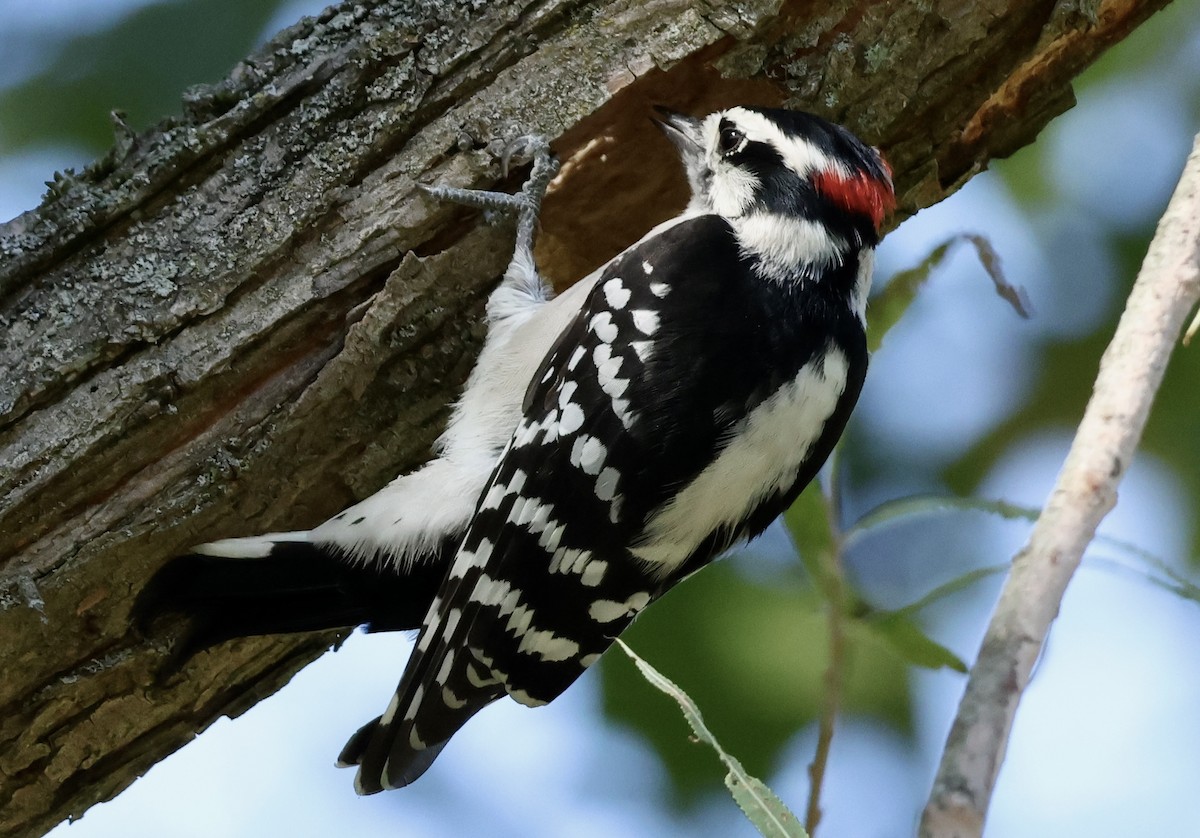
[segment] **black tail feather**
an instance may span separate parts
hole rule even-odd
[[[395,789],[409,785],[425,773],[447,743],[448,739],[417,751],[409,749],[394,749],[392,738],[393,723],[384,724],[381,716],[377,717],[359,729],[351,738],[341,752],[336,765],[341,768],[359,766],[355,781],[355,791],[361,795],[371,795],[387,789]],[[395,772],[390,771],[388,757],[393,749],[406,751],[404,765]],[[375,749],[370,748],[381,736],[383,740]]]
[[[159,618],[173,613],[189,618],[189,629],[174,652],[181,661],[220,642],[241,637],[351,628],[365,624],[370,632],[418,629],[447,570],[440,554],[400,572],[388,566],[350,564],[329,547],[305,542],[277,541],[267,556],[259,558],[232,558],[191,553],[174,558],[164,565],[138,597],[133,617],[145,635]]]

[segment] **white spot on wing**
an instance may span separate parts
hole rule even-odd
[[[591,587],[596,587],[601,583],[608,566],[606,561],[595,559],[588,563],[581,575],[581,582],[584,586]]]
[[[583,435],[576,439],[571,452],[570,461],[573,465],[581,469],[586,474],[594,476],[598,474],[607,455],[607,449],[599,439],[589,435]]]
[[[548,662],[560,662],[571,658],[578,654],[579,648],[578,643],[568,638],[558,636],[547,630],[532,629],[523,636],[518,649],[520,653],[537,655],[542,660]]]
[[[594,601],[589,608],[589,616],[598,623],[609,623],[627,616],[635,615],[648,604],[650,597],[649,592],[639,592],[632,595],[624,602],[603,599]]]
[[[553,507],[549,504],[539,504],[532,518],[528,521],[527,526],[528,530],[533,533],[542,533],[546,528],[553,512]]]
[[[603,501],[610,501],[615,497],[620,474],[615,468],[609,467],[605,467],[600,473],[597,479],[595,490],[597,497]]]
[[[513,438],[513,446],[519,448],[533,442],[541,428],[537,422],[523,421],[518,427]],[[493,486],[485,498],[485,508],[496,508],[503,495],[503,486],[497,494],[492,494],[498,488]]]
[[[492,553],[493,545],[489,539],[483,538],[474,550],[462,549],[455,558],[451,573],[451,578],[463,578],[469,569],[476,567],[481,567],[485,566]]]
[[[537,504],[536,499],[521,497],[514,498],[513,504],[509,511],[507,522],[520,525],[520,520],[526,513],[526,509],[532,504]],[[532,515],[532,509],[528,514]]]
[[[630,345],[640,361],[644,366],[647,361],[654,342],[647,340],[642,340],[638,341],[633,341]]]
[[[568,571],[576,574],[581,573],[583,569],[591,559],[591,551],[583,550],[574,551],[575,555],[572,556],[568,567]]]
[[[451,608],[447,615],[445,626],[443,630],[443,635],[444,639],[449,640],[457,627],[462,614],[461,608]]]
[[[484,573],[479,576],[469,597],[471,601],[487,606],[494,606],[500,604],[510,591],[510,584],[502,580],[494,580],[488,574]]]
[[[620,397],[628,387],[629,381],[617,377],[623,362],[621,356],[613,356],[609,345],[601,344],[593,351],[593,359],[597,368],[597,379],[603,391],[613,399]]]
[[[581,549],[564,547],[556,550],[548,567],[549,573],[568,573],[575,572],[591,556],[590,552]]]
[[[551,529],[547,529],[539,539],[538,544],[547,552],[552,553],[557,550],[562,537],[565,531],[565,524],[558,524]]]
[[[580,406],[572,403],[564,407],[558,426],[559,435],[563,436],[572,434],[582,426],[584,418],[583,412]]]
[[[659,320],[659,314],[653,310],[643,309],[638,310],[634,310],[631,314],[635,327],[644,334],[648,336],[652,336],[658,328]]]
[[[519,590],[510,588],[498,604],[498,614],[501,616],[511,613],[518,607],[521,592]]]
[[[541,533],[544,529],[552,511],[551,507],[537,498],[519,498],[509,515],[509,521],[516,525],[524,528],[533,533]]]
[[[634,419],[633,415],[629,410],[629,400],[622,398],[617,398],[613,400],[613,409],[618,418],[626,429],[630,428]]]
[[[453,650],[448,650],[436,678],[438,685],[445,685],[453,666],[454,655]]]
[[[649,288],[652,293],[659,298],[663,298],[670,292],[670,286],[665,283],[659,282],[651,282]]]
[[[499,679],[482,675],[474,663],[468,662],[465,669],[468,683],[472,686],[478,688],[482,688],[495,685],[499,683]]]
[[[573,403],[572,398],[578,387],[577,381],[567,381],[562,385],[558,395],[558,403],[560,408],[564,408]]]
[[[603,292],[608,303],[613,309],[621,310],[628,303],[631,297],[631,293],[623,284],[620,278],[612,278],[605,282],[603,286]]]
[[[522,636],[529,630],[534,614],[533,610],[523,605],[514,608],[514,609],[507,622],[506,629],[518,637]]]
[[[413,692],[413,696],[406,709],[404,716],[404,721],[410,721],[415,718],[423,698],[424,689],[423,685],[418,684]]]
[[[504,496],[506,487],[503,485],[494,483],[489,489],[482,502],[481,509],[497,509]],[[516,442],[518,445],[525,444],[519,436]]]
[[[558,436],[558,424],[561,417],[561,408],[553,408],[544,418],[542,425],[537,427],[544,432],[543,441],[548,442],[552,441]]]
[[[524,690],[518,689],[508,690],[508,694],[515,700],[525,706],[530,707],[535,707],[544,706],[547,702],[543,700],[535,698]]]
[[[439,626],[439,617],[435,614],[431,614],[426,617],[425,624],[420,634],[416,647],[417,651],[422,653],[426,652],[431,644]],[[440,608],[440,598],[435,598],[434,603],[434,608]]]
[[[602,341],[606,343],[610,343],[615,340],[618,334],[618,328],[613,322],[610,312],[605,311],[596,314],[591,319],[589,323],[589,327],[597,336]]]

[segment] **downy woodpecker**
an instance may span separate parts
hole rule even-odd
[[[169,610],[192,617],[189,652],[232,637],[366,625],[369,630],[420,629],[416,647],[387,710],[352,736],[338,763],[359,766],[355,787],[363,794],[406,785],[421,775],[468,717],[505,694],[531,707],[551,701],[579,677],[646,606],[735,543],[756,536],[793,501],[829,456],[861,391],[868,359],[863,319],[880,225],[894,204],[890,171],[878,152],[839,126],[802,112],[733,106],[699,120],[662,110],[660,124],[679,151],[692,193],[688,207],[557,298],[541,280],[532,259],[532,238],[540,199],[556,167],[544,144],[534,143],[534,171],[518,196],[435,187],[434,196],[519,212],[517,250],[502,282],[489,299],[487,341],[431,462],[312,530],[215,541],[167,563],[143,596],[138,609],[144,619]]]

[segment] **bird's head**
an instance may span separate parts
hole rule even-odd
[[[895,205],[890,169],[877,150],[861,141],[848,130],[809,113],[779,109],[732,107],[698,119],[659,108],[659,124],[679,150],[692,193],[688,212],[717,214],[731,221],[746,248],[773,264],[826,264],[840,261],[846,252],[876,245],[882,222]]]

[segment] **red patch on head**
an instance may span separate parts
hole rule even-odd
[[[878,231],[885,216],[895,209],[896,202],[891,181],[891,170],[886,161],[882,161],[887,179],[878,179],[860,170],[848,177],[835,170],[822,171],[814,177],[813,182],[817,192],[849,212],[868,216]]]

